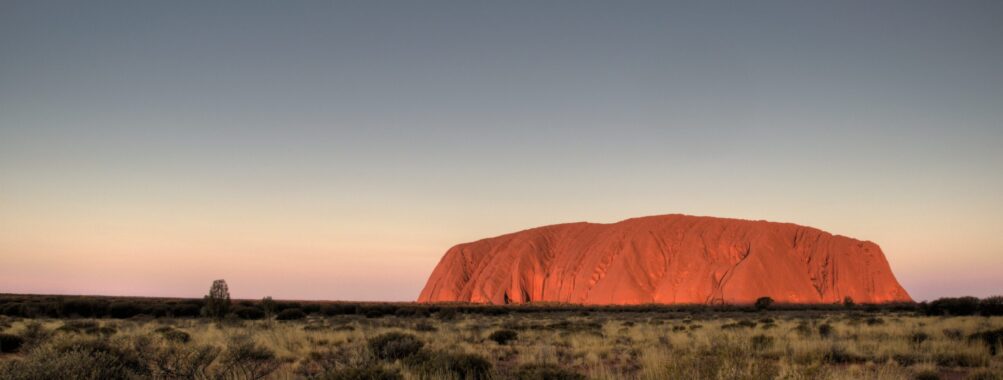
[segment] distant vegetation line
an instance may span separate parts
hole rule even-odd
[[[215,302],[208,296],[202,299],[50,295],[0,294],[0,315],[28,318],[117,318],[151,317],[194,318],[203,317],[257,320],[273,316],[279,318],[312,315],[360,315],[371,318],[387,316],[427,316],[441,312],[486,315],[498,315],[514,313],[586,312],[630,312],[639,313],[684,312],[693,313],[748,312],[766,309],[777,311],[815,311],[914,312],[919,314],[960,316],[979,315],[1003,315],[1003,297],[995,296],[982,299],[974,297],[941,298],[930,302],[874,304],[854,304],[850,302],[842,304],[780,304],[769,302],[760,302],[754,305],[675,305],[667,304],[611,305],[543,304],[495,305],[460,303],[368,302],[325,301],[272,301],[270,297],[263,300],[226,300],[225,307],[209,306]]]

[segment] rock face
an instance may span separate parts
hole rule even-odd
[[[575,223],[546,226],[458,245],[448,250],[432,273],[418,300],[422,302],[468,302],[498,304],[540,302],[588,304],[637,304],[654,303],[677,304],[746,304],[766,295],[781,303],[837,303],[850,296],[857,303],[911,301],[910,297],[896,280],[880,248],[874,243],[831,234],[812,228],[792,224],[680,215],[664,215],[631,219],[611,224]]]

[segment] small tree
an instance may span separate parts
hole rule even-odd
[[[261,307],[265,314],[265,319],[270,319],[274,316],[275,310],[275,303],[271,296],[267,296],[262,299],[261,303]]]
[[[209,294],[204,297],[204,305],[202,311],[203,316],[209,317],[214,319],[221,320],[229,312],[231,301],[226,282],[222,279],[214,281],[210,289]]]
[[[773,298],[767,297],[761,297],[756,300],[754,305],[757,310],[764,310],[769,308],[774,302]]]
[[[845,298],[844,296],[843,304],[846,308],[850,309],[854,308],[855,304],[855,303],[852,297],[848,296],[846,296]]]

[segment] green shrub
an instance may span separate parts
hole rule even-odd
[[[11,334],[0,333],[0,353],[11,353],[16,352],[22,347],[24,343],[24,339],[19,336]]]
[[[276,315],[276,319],[284,321],[289,320],[300,320],[306,318],[306,314],[301,309],[297,308],[292,308],[283,310]]]
[[[413,335],[396,332],[382,334],[368,340],[368,346],[370,351],[376,358],[390,361],[403,359],[418,353],[425,344]]]
[[[512,330],[503,329],[493,332],[489,337],[489,339],[494,341],[500,345],[504,345],[513,340],[516,340],[518,337],[518,333]]]
[[[552,364],[527,364],[519,367],[516,373],[516,378],[523,380],[584,380],[587,378],[583,375]]]

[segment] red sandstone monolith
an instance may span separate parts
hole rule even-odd
[[[765,295],[781,303],[838,303],[849,297],[858,303],[875,303],[912,301],[895,278],[880,248],[875,244],[793,224],[679,215],[664,215],[630,219],[611,224],[575,223],[546,226],[458,245],[448,250],[432,273],[419,297],[418,302],[466,302],[500,304],[538,302],[589,304],[748,304]]]

